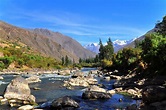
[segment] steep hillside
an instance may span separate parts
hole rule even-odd
[[[137,42],[144,40],[146,34],[150,34],[151,33],[156,32],[158,28],[156,26],[155,28],[149,31],[144,35],[141,36],[131,42],[123,47],[123,48],[130,47],[135,47],[135,41],[139,41]]]
[[[96,54],[82,47],[82,45],[75,40],[58,32],[54,32],[46,29],[41,29],[37,28],[33,30],[30,30],[37,34],[39,34],[45,36],[55,42],[61,45],[61,47],[65,49],[66,51],[70,52],[75,55],[79,57],[84,59],[85,58],[94,57],[95,55]]]
[[[89,53],[84,50],[80,46],[76,46],[76,45],[72,43],[76,43],[70,38],[67,39],[71,39],[64,42],[61,41],[57,38],[51,37],[45,35],[37,34],[37,32],[33,32],[14,26],[13,26],[2,21],[0,21],[0,38],[5,41],[16,42],[20,42],[24,44],[25,44],[30,47],[34,50],[37,51],[46,56],[50,56],[55,58],[58,60],[59,60],[63,57],[67,55],[69,58],[73,60],[78,61],[79,57],[83,58],[92,56],[92,55],[89,51]],[[64,36],[59,33],[58,34],[60,36]],[[61,42],[62,42],[62,44],[64,45],[61,45]],[[70,47],[67,45],[71,45]],[[74,48],[73,50],[71,49]],[[66,50],[69,49],[68,51]],[[59,41],[60,43],[58,43]],[[80,52],[80,56],[79,54]],[[68,47],[70,48],[67,48]],[[78,54],[75,54],[76,53]]]

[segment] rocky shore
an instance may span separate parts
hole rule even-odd
[[[103,77],[109,79],[110,77],[110,79],[114,78],[118,80],[114,83],[114,88],[113,90],[117,93],[118,93],[131,96],[134,99],[138,100],[142,100],[140,105],[138,108],[136,105],[132,105],[126,108],[129,110],[135,110],[139,109],[144,110],[166,110],[166,85],[166,76],[156,76],[152,78],[153,77],[146,76],[146,77],[140,74],[140,73],[133,72],[129,73],[131,74],[123,75],[117,71],[113,71],[115,72],[111,72],[105,73],[99,72],[98,76]]]

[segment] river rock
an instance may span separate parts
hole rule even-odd
[[[33,110],[34,107],[30,105],[26,105],[19,107],[18,110]]]
[[[3,80],[4,79],[1,75],[0,78],[0,80]]]
[[[41,82],[41,81],[38,76],[34,75],[28,78],[26,78],[26,81],[28,81],[28,83],[34,83]]]
[[[80,71],[75,71],[77,72],[73,72],[75,73],[70,77],[75,78],[80,77],[80,78],[84,77],[84,73]]]
[[[93,85],[87,89],[87,91],[91,91],[102,92],[106,93],[106,90],[103,88],[98,87],[100,86]]]
[[[85,99],[106,99],[111,98],[111,95],[108,93],[101,92],[91,91],[86,91],[82,94],[82,98]]]
[[[72,78],[67,81],[64,81],[64,86],[81,86],[85,87],[89,86],[88,82],[87,82],[80,78],[73,78],[75,79]]]
[[[112,95],[116,93],[116,91],[114,90],[109,90],[106,92]]]
[[[93,78],[91,78],[85,77],[87,78],[83,77],[85,78],[78,77],[76,78],[72,78],[67,81],[64,81],[64,86],[68,87],[73,86],[77,86],[88,87],[90,85],[96,84],[97,82],[97,80]]]
[[[113,79],[121,80],[123,78],[120,76],[114,75],[110,75],[110,78]]]
[[[0,100],[0,104],[3,105],[8,104],[8,100],[5,98]]]
[[[142,98],[143,102],[147,104],[155,102],[159,102],[165,100],[166,98],[166,88],[162,86],[151,86],[144,88],[142,91]]]
[[[23,101],[26,101],[30,103],[28,104],[34,104],[35,100],[35,97],[32,95],[31,94],[30,87],[29,89],[28,83],[25,79],[20,76],[18,77],[17,77],[11,81],[9,85],[8,85],[4,94],[4,98],[5,98],[9,100],[11,100],[15,99],[16,101],[16,103],[23,103]]]
[[[70,75],[71,71],[72,70],[67,69],[65,70],[63,70],[58,73],[58,75],[61,75],[65,76]]]
[[[53,101],[51,104],[51,108],[58,110],[70,108],[70,110],[73,108],[74,110],[74,108],[78,108],[79,106],[79,104],[74,100],[68,96],[64,96],[66,97],[62,97],[58,99]]]

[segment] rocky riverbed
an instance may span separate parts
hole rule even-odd
[[[102,77],[98,77],[98,72],[94,69],[88,69],[86,68],[81,71],[72,71],[60,72],[64,75],[60,75],[57,71],[57,73],[49,74],[24,74],[21,76],[25,79],[24,82],[28,83],[29,87],[31,91],[27,93],[29,94],[27,95],[33,95],[35,98],[35,103],[23,103],[19,106],[13,107],[9,102],[17,103],[16,97],[14,98],[15,100],[6,98],[6,103],[4,95],[7,85],[13,84],[11,80],[18,78],[18,75],[2,75],[0,87],[0,92],[1,98],[0,96],[1,104],[0,109],[21,109],[26,108],[26,110],[32,109],[56,109],[57,106],[59,110],[60,109],[64,107],[68,107],[74,109],[82,110],[83,109],[87,110],[96,109],[106,110],[125,109],[129,108],[131,106],[132,108],[134,103],[134,107],[138,108],[140,100],[135,100],[128,96],[117,94],[117,90],[112,88],[114,84],[115,80],[112,75],[110,78],[107,78],[103,74]],[[14,92],[18,92],[15,89]],[[23,91],[25,90],[21,91],[19,92],[25,92]],[[7,105],[10,104],[10,106]],[[35,78],[32,77],[34,76]]]

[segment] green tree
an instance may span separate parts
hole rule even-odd
[[[62,61],[62,65],[66,64],[65,63],[65,60],[63,56],[61,59]]]
[[[79,59],[79,63],[82,63],[82,59],[80,57]]]
[[[68,56],[66,54],[65,61],[65,65],[68,66],[70,61],[69,60]]]
[[[104,48],[104,52],[105,50],[104,54],[104,58],[108,60],[111,60],[114,52],[114,50],[111,39],[109,38],[107,42],[107,44]]]
[[[104,59],[104,53],[105,55],[104,51],[105,53],[104,48],[104,47],[102,43],[101,39],[99,39],[99,46],[100,44],[99,52],[99,58],[100,60]]]

